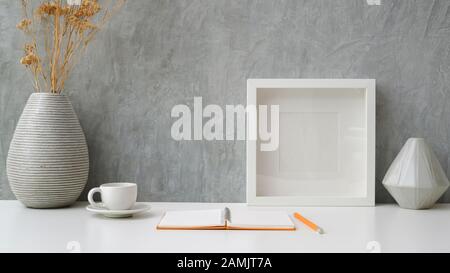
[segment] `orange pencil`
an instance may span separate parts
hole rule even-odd
[[[300,221],[314,231],[320,234],[322,234],[324,233],[322,229],[317,225],[304,217],[298,213],[294,213],[294,217]]]

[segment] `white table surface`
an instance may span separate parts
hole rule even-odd
[[[147,213],[127,219],[111,219],[85,211],[86,203],[79,203],[69,208],[53,210],[41,210],[27,209],[16,201],[0,201],[0,252],[70,252],[74,250],[84,252],[371,252],[370,249],[383,252],[450,252],[450,205],[437,205],[434,209],[422,211],[404,210],[395,205],[382,205],[372,208],[263,208],[248,207],[244,204],[171,203],[151,203],[152,209]],[[296,232],[282,231],[159,231],[155,228],[163,213],[169,210],[222,208],[227,206],[231,209],[236,208],[255,210],[284,210],[290,213],[298,211],[318,224],[326,231],[325,235],[314,234],[302,224],[295,220],[297,228]]]

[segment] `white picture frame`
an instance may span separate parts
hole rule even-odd
[[[376,81],[372,79],[248,79],[247,84],[247,108],[260,105],[279,105],[279,146],[277,151],[263,152],[258,148],[260,141],[247,137],[247,205],[282,206],[375,206],[375,146],[376,100]],[[247,116],[247,132],[258,129],[258,119]]]

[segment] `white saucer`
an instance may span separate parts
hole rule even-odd
[[[101,207],[102,205],[100,202],[100,206],[96,206],[88,205],[86,208],[88,211],[96,213],[101,214],[106,217],[113,218],[124,218],[133,216],[135,214],[141,213],[150,210],[151,206],[147,204],[141,203],[136,203],[131,209],[127,210],[110,210],[105,207]]]

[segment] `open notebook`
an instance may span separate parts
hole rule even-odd
[[[226,229],[235,230],[295,230],[295,226],[289,217],[286,212],[268,212],[258,211],[236,210],[232,211],[227,208],[223,209],[203,210],[177,211],[170,211],[165,214],[158,225],[156,229],[168,229],[203,230],[222,230]]]

